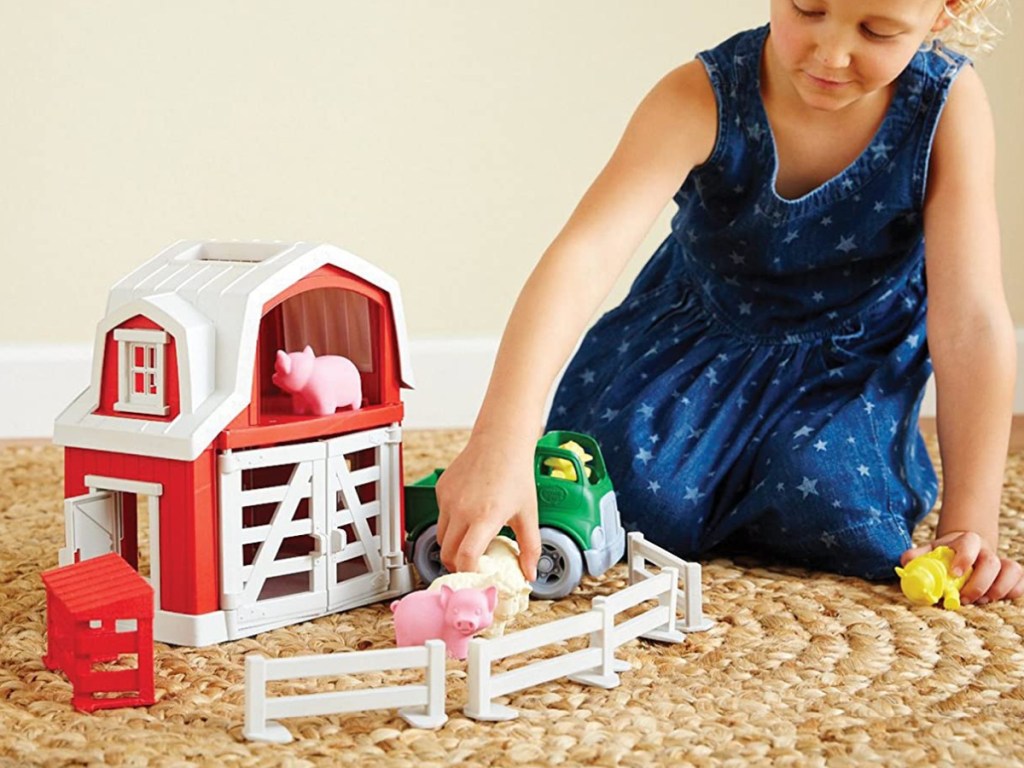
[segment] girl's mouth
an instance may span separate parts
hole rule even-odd
[[[820,88],[831,90],[835,90],[847,85],[849,81],[839,81],[818,77],[805,71],[804,73],[812,84]]]

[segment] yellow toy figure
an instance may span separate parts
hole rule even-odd
[[[896,567],[895,571],[901,580],[901,588],[905,596],[914,604],[932,606],[942,599],[944,608],[948,610],[957,610],[961,607],[960,590],[969,578],[972,569],[968,568],[962,576],[954,578],[950,574],[951,564],[956,553],[948,546],[939,546],[933,550],[910,561],[904,568]]]
[[[569,460],[552,456],[544,461],[544,465],[551,469],[550,476],[574,482],[578,479],[573,465]],[[569,441],[560,445],[559,448],[569,450],[579,456],[587,478],[591,477],[592,469],[587,464],[593,457],[589,454],[575,441]]]

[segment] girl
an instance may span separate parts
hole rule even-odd
[[[669,198],[679,205],[671,233],[637,278],[624,302],[601,318],[584,339],[560,382],[547,427],[591,432],[603,446],[627,526],[690,559],[722,543],[746,546],[766,556],[871,579],[892,578],[894,566],[943,543],[957,551],[954,570],[975,569],[962,594],[964,602],[1012,599],[1024,594],[1022,567],[997,555],[999,502],[1010,423],[1015,354],[1012,324],[1003,294],[994,192],[994,138],[983,85],[965,58],[932,39],[987,29],[983,11],[996,0],[770,0],[770,25],[739,34],[664,77],[641,103],[611,159],[532,273],[512,312],[470,442],[439,481],[441,560],[451,569],[472,569],[486,545],[506,522],[517,532],[524,571],[533,579],[540,549],[531,461],[548,389],[589,318]],[[934,542],[911,549],[911,531],[937,500],[937,479],[917,428],[920,399],[934,361],[944,482],[941,518]],[[563,299],[567,283],[577,290],[571,301]]]

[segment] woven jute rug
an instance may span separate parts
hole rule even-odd
[[[482,724],[461,714],[467,696],[465,662],[447,661],[447,724],[435,731],[411,728],[392,710],[283,720],[296,739],[287,745],[249,743],[243,739],[244,656],[252,652],[278,657],[392,647],[393,634],[388,606],[378,604],[202,650],[156,645],[156,704],[81,715],[70,706],[71,688],[63,674],[48,671],[40,661],[45,649],[45,600],[39,572],[54,566],[63,538],[61,450],[50,446],[0,448],[0,765],[302,766],[344,764],[407,766],[439,764],[518,765],[1024,765],[1024,617],[1020,601],[948,612],[910,606],[894,584],[876,584],[814,572],[719,559],[702,564],[706,615],[716,622],[709,631],[690,635],[678,646],[636,640],[620,648],[618,656],[633,665],[615,689],[588,688],[565,679],[526,690],[500,700],[520,711],[518,720]],[[587,580],[567,600],[534,603],[516,629],[587,610],[592,598],[625,587],[625,568],[621,564],[600,580]],[[405,467],[408,480],[447,463],[466,440],[466,432],[425,432],[406,435]],[[1003,500],[1004,548],[1011,556],[1024,556],[1024,453],[1011,457]],[[340,690],[400,684],[410,673],[390,672],[292,684],[277,691]],[[533,654],[554,656],[583,645],[572,641]],[[925,539],[935,521],[934,513],[917,535]]]

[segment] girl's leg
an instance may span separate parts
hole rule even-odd
[[[934,470],[917,428],[916,409],[909,418],[898,401],[861,396],[823,417],[797,412],[782,420],[764,441],[753,460],[749,494],[739,506],[740,514],[751,521],[747,526],[747,540],[768,554],[800,563],[810,567],[873,579],[892,578],[901,553],[910,547],[913,527],[932,507],[938,490]]]

